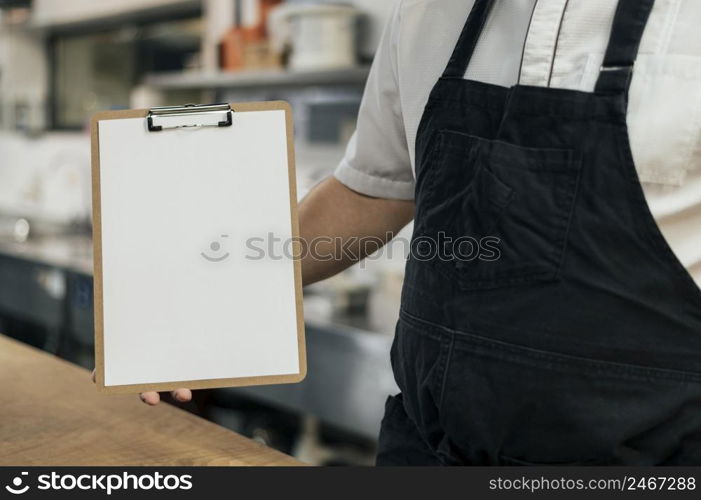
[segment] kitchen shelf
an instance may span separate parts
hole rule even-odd
[[[147,76],[145,83],[155,88],[164,89],[212,89],[219,88],[234,89],[258,87],[287,87],[317,85],[360,85],[364,84],[369,72],[369,66],[359,66],[354,68],[318,71],[252,70],[232,72],[218,72],[214,73],[194,72],[160,73]]]
[[[113,27],[136,22],[164,20],[164,16],[182,16],[186,15],[201,16],[202,12],[202,0],[123,0],[119,2],[96,2],[92,0],[84,0],[60,3],[53,0],[34,1],[31,17],[31,25],[36,29],[70,33],[77,28],[85,28],[89,29],[107,26]]]

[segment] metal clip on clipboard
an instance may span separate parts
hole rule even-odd
[[[182,106],[168,106],[151,108],[147,116],[148,129],[151,133],[169,129],[188,128],[215,127],[227,127],[232,125],[233,121],[233,110],[229,104],[222,103],[220,104],[209,104],[205,105],[189,104]],[[185,115],[211,115],[213,114],[223,114],[224,120],[209,124],[205,123],[180,124],[167,126],[165,125],[158,125],[154,122],[159,118],[175,117]]]

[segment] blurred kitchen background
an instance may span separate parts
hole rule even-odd
[[[354,128],[363,88],[378,40],[395,0],[307,1],[251,0],[0,0],[0,332],[88,368],[93,368],[93,315],[89,141],[87,123],[95,111],[169,105],[278,99],[288,100],[294,108],[299,190],[301,196],[334,169]],[[304,291],[309,365],[307,380],[300,385],[202,391],[186,409],[309,462],[320,464],[372,464],[385,397],[396,390],[389,363],[389,349],[399,305],[405,253],[403,245],[390,247],[394,255],[378,258]]]

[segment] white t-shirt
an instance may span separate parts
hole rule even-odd
[[[628,118],[633,155],[651,210],[670,245],[697,282],[701,285],[701,30],[698,25],[701,15],[701,0],[656,0],[640,47],[631,88]],[[356,132],[348,144],[345,156],[335,173],[336,177],[351,189],[370,196],[398,199],[412,199],[414,192],[414,156],[416,133],[429,93],[445,67],[473,3],[469,0],[399,0],[383,35],[368,80],[360,110]],[[617,0],[497,0],[467,71],[466,78],[504,86],[523,84],[593,91],[608,42]]]

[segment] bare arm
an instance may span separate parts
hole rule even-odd
[[[307,285],[331,277],[359,261],[391,239],[395,235],[413,218],[414,201],[393,200],[367,197],[351,190],[331,176],[322,182],[302,201],[299,211],[301,236],[307,247],[303,253],[302,266],[303,283]],[[335,254],[341,258],[327,258]],[[340,252],[341,248],[348,251]]]
[[[302,266],[303,284],[308,285],[335,275],[363,258],[393,237],[413,219],[414,205],[412,201],[393,200],[367,197],[351,190],[334,178],[330,177],[318,184],[304,199],[299,206],[300,230],[303,243],[306,247],[303,253]],[[173,398],[182,402],[189,401],[192,396],[190,389],[179,389],[172,392]],[[150,405],[156,405],[161,399],[157,392],[141,393],[141,400]],[[339,247],[344,248],[347,252],[339,253]],[[340,257],[328,258],[335,255]]]

